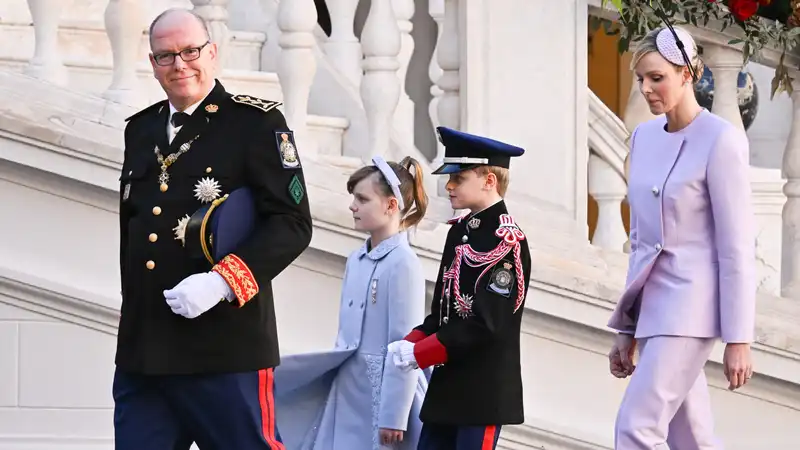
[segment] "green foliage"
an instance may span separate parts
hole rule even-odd
[[[755,15],[743,21],[738,19],[728,8],[727,2],[704,0],[601,0],[604,8],[609,2],[617,9],[620,18],[614,23],[605,23],[607,32],[620,35],[618,49],[620,53],[627,51],[632,43],[641,38],[649,31],[665,25],[655,10],[661,10],[673,25],[690,25],[695,27],[716,29],[721,32],[733,26],[741,30],[742,38],[729,40],[728,44],[741,47],[743,55],[743,66],[752,59],[758,57],[764,48],[771,48],[782,52],[772,81],[771,98],[777,93],[783,92],[792,93],[792,79],[789,75],[789,70],[784,63],[786,52],[791,51],[798,43],[800,36],[800,28],[788,25],[792,10],[790,0],[773,0],[769,5],[760,7]]]

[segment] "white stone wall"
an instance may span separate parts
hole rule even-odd
[[[791,98],[785,93],[776,94],[774,99],[770,99],[771,82],[776,69],[753,63],[749,63],[747,69],[753,76],[759,90],[759,101],[758,112],[755,120],[747,132],[750,139],[751,151],[751,165],[762,168],[781,169],[783,155],[789,133],[792,117],[792,105]]]

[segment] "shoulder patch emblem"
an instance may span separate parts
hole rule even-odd
[[[267,112],[281,105],[281,102],[265,100],[254,97],[247,95],[233,95],[231,98],[234,102],[251,106],[260,109],[265,112]]]
[[[300,168],[301,166],[298,153],[294,140],[294,136],[292,131],[276,131],[275,134],[277,147],[283,168],[292,169]]]
[[[507,261],[503,261],[496,265],[493,271],[488,284],[487,285],[487,290],[506,297],[509,297],[513,286],[515,277],[512,271],[513,265]]]
[[[301,202],[305,194],[302,183],[300,181],[297,175],[294,175],[291,180],[288,186],[288,190],[291,197],[294,202],[299,205]]]

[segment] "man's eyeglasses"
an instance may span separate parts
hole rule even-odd
[[[179,52],[166,52],[153,55],[154,60],[158,66],[169,66],[174,64],[176,56],[179,56],[185,62],[193,61],[199,58],[204,47],[208,45],[211,41],[207,41],[202,46],[184,49]]]

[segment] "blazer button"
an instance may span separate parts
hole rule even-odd
[[[653,186],[652,189],[651,189],[654,196],[659,196],[659,194],[660,192],[658,187],[657,186]]]
[[[161,214],[162,210],[160,207],[156,206],[152,208],[152,211],[153,215],[157,216]]]
[[[154,243],[157,241],[158,237],[159,236],[155,233],[151,233],[149,236],[149,241],[153,243]]]
[[[151,260],[150,260],[146,262],[146,268],[149,270],[153,270],[155,267],[155,262]]]
[[[657,251],[660,251],[662,249],[662,245],[660,243],[656,243],[655,246],[654,246]]]
[[[351,299],[348,304],[348,306],[352,306],[353,305],[353,301]]]

